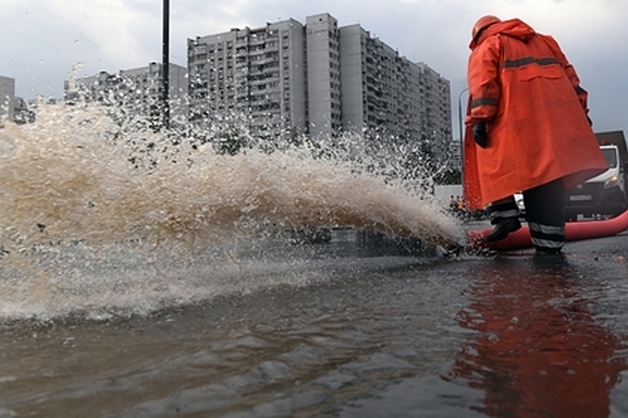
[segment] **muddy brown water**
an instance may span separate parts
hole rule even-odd
[[[169,417],[374,417],[525,416],[580,417],[622,416],[627,412],[628,388],[625,383],[628,308],[624,249],[572,245],[564,259],[547,261],[523,252],[506,256],[464,256],[451,258],[374,238],[359,242],[348,231],[336,233],[331,243],[301,246],[298,251],[277,244],[275,261],[266,253],[265,269],[252,276],[274,284],[246,292],[236,292],[144,314],[113,314],[96,318],[74,315],[46,320],[16,320],[3,322],[0,331],[0,416],[39,417]],[[291,250],[291,264],[280,261]]]

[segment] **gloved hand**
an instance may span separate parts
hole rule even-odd
[[[486,123],[482,121],[475,124],[472,129],[473,138],[478,145],[483,148],[486,148],[488,144],[488,138],[486,128]]]
[[[590,126],[594,125],[593,124],[593,122],[589,116],[587,114],[587,120]]]

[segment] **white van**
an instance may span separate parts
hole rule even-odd
[[[589,217],[599,215],[606,215],[615,216],[625,211],[628,206],[628,200],[626,190],[626,146],[622,130],[621,131],[597,134],[596,135],[600,144],[600,148],[608,164],[609,168],[601,174],[571,188],[566,191],[565,201],[566,215],[566,220],[576,220],[578,215]]]

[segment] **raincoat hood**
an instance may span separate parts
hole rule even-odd
[[[488,26],[480,36],[471,41],[469,46],[472,51],[487,38],[487,37],[498,34],[511,37],[516,38],[524,42],[526,42],[535,35],[534,29],[524,22],[517,18],[495,23]]]

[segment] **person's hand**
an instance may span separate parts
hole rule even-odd
[[[478,145],[483,148],[486,148],[488,144],[488,138],[486,128],[486,123],[482,121],[475,124],[472,129],[473,138]]]
[[[587,114],[587,120],[589,124],[592,128],[593,125],[593,122],[589,116]]]

